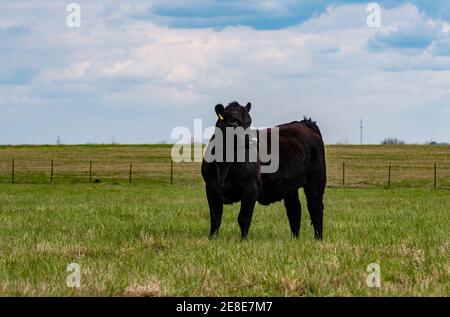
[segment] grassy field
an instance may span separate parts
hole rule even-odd
[[[0,183],[11,182],[12,159],[15,163],[15,183],[50,183],[51,163],[53,159],[53,183],[89,183],[90,162],[92,162],[92,181],[96,180],[109,183],[123,183],[129,181],[130,164],[132,164],[132,183],[170,183],[171,164],[170,155],[171,145],[90,145],[62,146],[0,146]],[[356,146],[348,145],[328,145],[326,149],[328,186],[342,186],[343,164],[345,162],[345,185],[349,187],[370,188],[387,187],[388,169],[391,164],[391,187],[404,188],[418,188],[429,189],[434,187],[434,164],[437,163],[437,187],[450,189],[450,146],[416,145],[385,146],[375,145]],[[203,183],[200,174],[200,163],[173,164],[173,181],[180,183]]]
[[[209,230],[209,216],[203,185],[197,176],[194,181],[180,179],[171,186],[165,178],[128,184],[124,182],[31,184],[0,184],[0,295],[45,295],[70,296],[74,295],[139,296],[198,295],[217,296],[306,296],[351,295],[362,296],[450,295],[450,192],[444,189],[410,188],[328,188],[325,195],[324,241],[315,241],[307,212],[304,206],[301,237],[297,240],[291,238],[287,219],[282,203],[256,207],[248,241],[240,242],[237,220],[238,205],[226,206],[221,231],[217,240],[211,241],[207,238]],[[357,153],[370,153],[373,148],[334,147],[327,150],[328,155],[341,159],[356,155],[358,160],[365,160]],[[371,263],[379,263],[381,267],[381,288],[370,288],[366,285],[367,267]],[[81,267],[81,287],[77,289],[66,286],[67,266],[75,262]],[[0,153],[26,151],[22,159],[32,159],[29,150],[45,156],[46,148],[26,147],[22,149],[2,147]],[[119,152],[129,157],[124,148],[105,147],[102,154],[112,158]],[[418,150],[413,159],[428,160],[428,148]],[[151,150],[166,153],[167,149],[157,147]],[[391,153],[384,159],[393,161],[396,156]],[[73,155],[78,157],[80,150],[74,146]],[[432,153],[430,163],[441,154]],[[65,159],[64,152],[59,152],[61,160]],[[137,147],[138,152],[150,150]],[[306,205],[302,192],[302,205]]]

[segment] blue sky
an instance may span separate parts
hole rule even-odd
[[[364,119],[364,143],[379,143],[384,137],[397,137],[411,143],[420,143],[432,140],[450,143],[450,1],[378,1],[381,7],[381,28],[369,28],[366,23],[368,1],[258,1],[204,0],[192,1],[74,1],[81,5],[81,28],[69,28],[66,24],[66,5],[70,2],[46,0],[25,1],[2,1],[0,5],[0,144],[55,143],[59,135],[62,143],[152,143],[164,140],[170,142],[171,130],[178,126],[193,128],[194,118],[203,118],[205,127],[214,123],[214,104],[236,100],[244,104],[251,100],[253,121],[256,127],[270,126],[310,115],[319,123],[327,143],[359,143],[359,120]]]

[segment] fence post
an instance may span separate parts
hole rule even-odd
[[[130,163],[129,176],[129,182],[131,185],[132,181],[132,163]]]
[[[390,188],[391,180],[391,164],[389,164],[388,169],[388,183],[387,187]]]
[[[434,166],[434,189],[437,189],[437,164],[435,161]]]
[[[342,186],[345,186],[345,162],[343,162],[342,165]]]
[[[170,183],[172,186],[173,182],[173,161],[171,157],[171,163],[170,167],[171,165],[170,174]]]
[[[53,183],[54,166],[54,162],[52,159],[51,161],[51,169],[50,178],[50,182]]]
[[[89,170],[89,183],[93,182],[92,181],[92,161],[90,161]]]
[[[12,183],[15,183],[15,161],[16,160],[12,159],[12,164],[11,177]]]

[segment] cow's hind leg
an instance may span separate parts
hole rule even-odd
[[[314,183],[307,183],[304,187],[305,194],[307,199],[307,203],[308,209],[311,219],[314,230],[315,235],[315,239],[322,240],[323,220],[323,213],[324,207],[323,202],[324,186],[313,182]]]
[[[253,198],[246,198],[241,201],[241,205],[240,210],[238,217],[238,221],[241,231],[241,239],[243,240],[247,239],[250,226],[252,219],[253,212],[256,202],[257,201]]]
[[[210,232],[210,238],[214,239],[217,235],[221,224],[223,211],[223,203],[221,200],[219,195],[212,190],[207,188],[206,189],[207,198],[210,212],[210,219],[211,223]]]
[[[284,204],[287,212],[287,216],[289,220],[291,231],[293,236],[296,238],[299,236],[301,219],[301,205],[298,194],[298,190],[289,195],[288,197],[284,198]]]

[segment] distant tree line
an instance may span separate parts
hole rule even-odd
[[[405,142],[404,141],[397,138],[385,138],[385,139],[381,141],[381,144],[386,145],[394,145],[405,144]]]
[[[383,145],[401,145],[406,144],[406,142],[400,139],[394,137],[394,138],[389,137],[382,140],[381,143]],[[432,140],[430,141],[425,142],[426,145],[447,145],[450,143],[442,142],[437,142]]]

